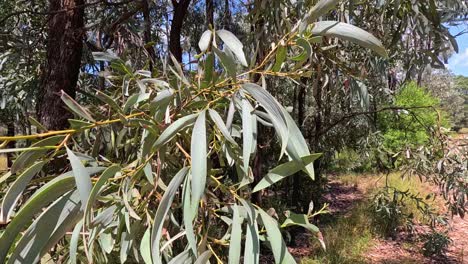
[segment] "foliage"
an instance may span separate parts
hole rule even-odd
[[[30,147],[21,149],[4,149],[0,152],[21,152],[13,164],[8,181],[8,190],[2,200],[2,223],[8,224],[0,239],[0,259],[13,262],[19,259],[28,262],[36,262],[52,248],[61,245],[59,250],[52,252],[54,259],[66,257],[69,262],[109,262],[118,259],[122,262],[175,263],[182,261],[205,262],[209,259],[227,260],[235,264],[242,256],[247,263],[259,263],[260,241],[270,248],[277,263],[295,263],[294,259],[287,250],[280,228],[298,225],[317,235],[318,229],[309,222],[313,212],[304,215],[289,213],[282,224],[263,209],[249,201],[250,196],[301,170],[314,180],[313,162],[321,154],[311,154],[306,142],[294,120],[286,110],[268,91],[268,86],[263,81],[263,87],[251,82],[248,74],[279,75],[269,70],[262,70],[264,66],[273,67],[288,62],[294,69],[288,72],[281,72],[283,76],[299,77],[308,74],[303,67],[304,62],[311,55],[308,47],[315,34],[329,36],[327,31],[314,32],[313,28],[320,28],[321,22],[314,23],[310,16],[320,16],[335,5],[336,1],[323,0],[309,12],[307,18],[301,21],[274,46],[257,66],[246,59],[242,42],[228,30],[207,30],[199,40],[198,73],[188,72],[172,57],[172,65],[166,64],[159,73],[139,69],[128,60],[109,52],[94,52],[94,60],[108,66],[104,76],[110,85],[103,91],[98,91],[82,105],[62,91],[61,99],[77,119],[70,120],[71,129],[38,134],[0,138],[5,141],[42,139]],[[257,132],[260,126],[273,127],[279,147],[277,158],[281,164],[273,168],[258,182],[253,185],[252,157],[257,151]],[[385,50],[377,39],[367,32],[347,24],[327,22],[327,26],[337,27],[331,34],[363,45],[383,55]],[[18,199],[36,174],[41,185],[35,185],[20,204]],[[64,162],[67,157],[69,161],[58,173],[44,164]],[[303,50],[297,55],[293,54],[297,50]],[[353,32],[361,36],[357,40]],[[286,56],[277,55],[286,51]]]
[[[419,87],[414,83],[409,83],[401,88],[401,89],[395,97],[395,101],[393,105],[397,107],[396,114],[390,113],[382,113],[379,118],[381,130],[383,131],[384,143],[384,147],[390,151],[395,153],[409,149],[414,149],[429,142],[430,135],[430,130],[434,129],[438,126],[444,125],[444,120],[439,120],[440,117],[436,111],[439,101],[428,93],[424,88]]]
[[[448,246],[451,244],[452,240],[451,240],[446,232],[442,232],[434,231],[427,234],[423,234],[421,238],[422,238],[423,244],[423,252],[424,256],[430,257],[435,256],[441,256],[445,254],[448,249]]]

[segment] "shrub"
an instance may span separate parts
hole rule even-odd
[[[423,242],[423,247],[422,249],[424,256],[428,257],[437,256],[443,256],[446,252],[448,250],[448,246],[452,243],[452,241],[446,232],[432,231],[432,232],[425,234],[424,233],[421,237]]]

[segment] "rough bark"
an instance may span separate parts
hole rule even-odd
[[[170,35],[170,40],[169,47],[170,51],[175,58],[178,62],[182,62],[182,57],[181,36],[181,32],[184,20],[191,0],[180,0],[177,2],[176,0],[172,0],[174,8],[174,12],[171,26]]]
[[[50,7],[49,10],[51,14],[48,23],[48,37],[46,59],[46,63],[43,72],[38,101],[38,113],[39,119],[44,126],[50,130],[56,130],[68,127],[68,119],[73,116],[70,112],[66,110],[64,104],[60,99],[58,95],[61,90],[65,91],[68,95],[74,98],[76,93],[76,88],[81,62],[83,43],[84,11],[83,8],[75,7],[84,5],[84,0],[49,0]],[[69,10],[65,12],[56,12],[64,9]]]

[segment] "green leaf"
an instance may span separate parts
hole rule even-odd
[[[151,229],[148,227],[144,234],[140,244],[140,253],[145,263],[146,264],[152,264],[151,251],[151,238],[150,240],[151,233]]]
[[[90,192],[89,197],[87,201],[86,206],[84,213],[85,223],[87,224],[91,223],[92,219],[91,217],[92,213],[92,209],[98,195],[102,188],[109,178],[114,176],[121,169],[119,165],[112,165],[103,172],[96,183],[92,188]]]
[[[284,241],[283,240],[281,232],[278,227],[278,223],[269,215],[261,209],[258,210],[264,226],[267,232],[268,238],[268,242],[270,243],[273,254],[275,259],[275,263],[283,263],[285,264],[296,263],[296,262],[289,252]]]
[[[274,66],[272,67],[271,71],[276,72],[280,71],[282,65],[286,58],[287,54],[287,47],[283,45],[279,45],[278,49],[276,53],[276,57]]]
[[[74,228],[70,241],[69,253],[70,257],[69,259],[71,264],[75,264],[77,263],[77,259],[78,251],[77,253],[79,239],[80,237],[80,233],[82,230],[83,225],[83,221],[80,221]]]
[[[191,171],[192,179],[191,183],[192,187],[192,204],[198,204],[203,195],[205,188],[206,184],[207,170],[207,153],[206,130],[206,111],[201,111],[195,123],[192,134],[191,145],[191,156],[192,160],[191,165]]]
[[[311,23],[312,23],[318,18],[326,14],[331,10],[334,9],[339,2],[341,0],[320,0],[308,13],[306,16],[306,22],[310,24]]]
[[[189,245],[194,255],[194,256],[198,256],[197,245],[197,241],[195,233],[193,227],[193,221],[195,217],[197,212],[198,204],[192,204],[191,198],[190,183],[190,177],[186,177],[183,188],[183,219],[186,233],[186,237]]]
[[[5,225],[8,221],[15,207],[19,198],[30,181],[37,173],[41,171],[42,168],[46,162],[42,161],[44,162],[39,162],[35,164],[26,170],[20,175],[19,175],[15,181],[10,187],[3,198],[2,197],[2,202],[0,210],[0,223]]]
[[[243,98],[242,101],[242,124],[243,146],[243,166],[244,174],[248,176],[249,170],[250,156],[253,143],[254,139],[253,138],[252,117],[252,113],[253,109],[247,99]]]
[[[188,260],[190,260],[190,251],[188,250],[186,250],[181,253],[173,258],[168,264],[176,264],[187,263]]]
[[[247,63],[243,49],[243,45],[235,35],[230,32],[226,30],[217,30],[216,33],[221,39],[228,48],[235,54],[237,58],[243,66],[248,67],[248,63]]]
[[[282,143],[280,158],[286,150],[289,134],[288,127],[286,119],[284,115],[285,110],[283,108],[273,96],[260,86],[252,83],[242,84],[242,88],[254,97],[265,109],[269,115],[272,122],[281,140],[281,145]]]
[[[371,34],[362,29],[350,24],[334,21],[321,21],[313,24],[312,33],[314,35],[333,37],[337,37],[341,39],[349,41],[370,49],[374,51],[382,57],[387,58],[388,56],[387,52],[385,48],[379,40]]]
[[[103,102],[107,104],[118,113],[123,113],[123,111],[121,107],[116,103],[117,100],[98,90],[96,90],[96,97],[102,101]]]
[[[77,188],[81,198],[82,205],[86,205],[92,188],[92,184],[91,181],[90,176],[78,157],[67,147],[66,146],[66,150],[71,164],[72,169],[75,179]]]
[[[161,200],[155,215],[152,230],[151,240],[152,242],[152,256],[154,264],[160,264],[162,262],[159,251],[160,245],[160,240],[162,235],[162,231],[165,219],[170,208],[175,195],[180,185],[187,173],[189,167],[185,167],[179,171],[171,181],[168,187]]]
[[[33,222],[22,236],[9,259],[8,263],[37,263],[44,254],[65,235],[66,232],[78,222],[81,216],[80,209],[81,206],[78,193],[76,192],[71,192],[61,197],[51,205]]]
[[[72,98],[62,90],[61,91],[61,98],[63,102],[67,105],[69,109],[79,116],[89,121],[94,123],[95,121],[87,110],[80,105]]]
[[[233,145],[238,146],[237,142],[233,139],[229,131],[223,121],[220,115],[215,110],[209,109],[209,114],[211,118],[215,124],[221,132],[228,142],[232,143]]]
[[[198,114],[190,114],[192,115],[185,116],[177,120],[168,127],[167,127],[156,141],[154,144],[154,147],[158,148],[164,145],[170,141],[180,130],[188,126],[193,124],[195,120],[198,116]]]
[[[30,121],[31,125],[36,126],[37,129],[41,131],[48,131],[48,129],[37,120],[35,119],[31,116],[29,116],[28,119]]]
[[[124,231],[121,235],[120,248],[120,261],[122,264],[126,262],[129,253],[131,248],[131,243],[132,241],[131,236],[128,232]]]
[[[305,165],[306,166],[321,156],[321,154],[311,154],[313,155],[306,156],[301,158],[303,162],[298,162],[295,160],[290,161],[280,165],[269,171],[267,175],[261,179],[261,180],[254,188],[252,192],[256,192],[264,189],[285,178],[296,173],[301,170],[305,169]]]
[[[231,234],[229,250],[229,264],[238,264],[240,261],[241,245],[242,231],[242,227],[241,227],[243,220],[244,219],[239,216],[239,210],[237,205],[236,203],[233,207],[233,216],[232,221]]]
[[[310,223],[307,215],[301,214],[296,214],[288,211],[288,216],[281,226],[284,228],[284,227],[295,226],[300,226],[305,228],[311,232],[314,233],[318,233],[319,231],[318,227]]]
[[[198,45],[201,51],[204,52],[208,49],[211,41],[212,34],[211,30],[206,30],[202,35],[199,41]]]
[[[302,52],[296,56],[292,57],[291,59],[295,61],[302,62],[308,59],[310,56],[312,52],[312,48],[310,43],[306,40],[302,38],[298,38],[296,39],[296,43],[302,50]]]
[[[194,264],[204,264],[209,263],[209,260],[212,255],[212,252],[209,250],[206,251],[201,254],[200,255],[196,260]]]
[[[92,123],[85,121],[74,119],[70,119],[68,120],[72,129],[80,129],[84,127],[86,127],[92,125]]]
[[[286,150],[287,154],[291,159],[296,161],[302,163],[302,157],[310,156],[310,152],[307,143],[302,134],[300,130],[297,126],[295,122],[288,112],[284,110],[284,115],[287,121],[289,132],[289,137],[288,144]],[[304,164],[305,168],[303,169],[309,176],[313,181],[315,177],[314,172],[313,162],[309,164]]]
[[[235,80],[237,76],[236,75],[236,65],[233,60],[232,58],[222,51],[217,48],[213,46],[212,48],[214,52],[219,59],[226,70],[228,75]]]
[[[247,213],[248,219],[248,223],[246,229],[246,238],[244,250],[244,264],[258,264],[259,262],[260,249],[259,234],[257,220],[257,212],[253,206],[248,202],[242,199],[239,199]]]
[[[64,174],[49,182],[36,191],[18,211],[13,219],[6,227],[6,228],[0,237],[0,263],[3,263],[6,256],[12,244],[15,240],[17,236],[26,224],[30,222],[34,215],[42,211],[42,208],[46,206],[51,202],[55,200],[66,192],[72,189],[75,185],[73,176]]]
[[[24,152],[16,159],[12,165],[11,169],[11,173],[14,174],[23,169],[28,167],[32,164],[37,160],[41,158],[47,153],[48,149],[43,149],[41,150],[33,150]],[[35,147],[54,146],[63,140],[65,136],[59,135],[61,136],[55,136],[47,138],[36,143],[31,145],[31,147]]]

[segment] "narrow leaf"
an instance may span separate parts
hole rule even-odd
[[[91,181],[90,176],[78,157],[67,147],[66,148],[67,153],[71,164],[72,169],[75,179],[77,188],[81,198],[82,206],[86,205],[92,188],[92,184]]]
[[[64,103],[76,114],[81,117],[89,121],[94,123],[95,121],[87,110],[80,105],[72,98],[62,90],[61,91],[61,98]]]
[[[374,51],[385,58],[389,57],[385,48],[379,40],[371,34],[364,30],[353,25],[341,22],[333,21],[322,21],[314,23],[311,33],[314,35],[335,37],[352,42]]]
[[[3,198],[2,197],[2,202],[0,210],[0,224],[6,224],[9,220],[10,216],[14,209],[16,205],[18,200],[26,187],[30,181],[42,168],[46,162],[42,161],[44,162],[39,162],[35,164],[26,170],[20,175],[19,175],[15,181],[10,187]]]
[[[158,148],[164,145],[168,142],[182,129],[188,126],[193,124],[195,120],[198,116],[198,114],[190,114],[192,115],[185,116],[177,120],[164,130],[164,131],[156,141],[154,144],[154,147]]]
[[[199,41],[198,45],[201,51],[204,52],[209,48],[210,43],[212,35],[212,34],[211,30],[206,30],[202,35]]]
[[[230,32],[226,30],[217,30],[216,33],[221,39],[236,56],[243,66],[248,67],[248,63],[247,63],[243,49],[243,45],[242,44],[236,36]]]
[[[231,234],[229,250],[229,264],[238,264],[240,261],[241,245],[242,231],[242,227],[241,227],[243,219],[239,216],[239,210],[237,205],[236,203],[233,207],[233,214],[232,223]]]
[[[162,231],[166,216],[172,204],[175,195],[180,185],[187,173],[189,167],[185,167],[179,171],[171,181],[168,187],[161,200],[155,216],[153,225],[152,230],[151,240],[152,246],[152,256],[154,264],[160,264],[162,262],[159,251],[160,245],[160,240],[162,235]]]
[[[283,263],[285,264],[296,263],[293,257],[289,253],[285,243],[283,240],[281,232],[276,221],[269,215],[261,209],[259,209],[259,213],[268,236],[268,240],[271,246],[271,249],[274,255],[275,263]]]
[[[191,156],[192,160],[191,167],[192,182],[191,180],[192,190],[192,204],[198,204],[204,192],[206,184],[207,170],[207,153],[206,130],[206,111],[202,111],[199,115],[194,125],[191,142]]]

